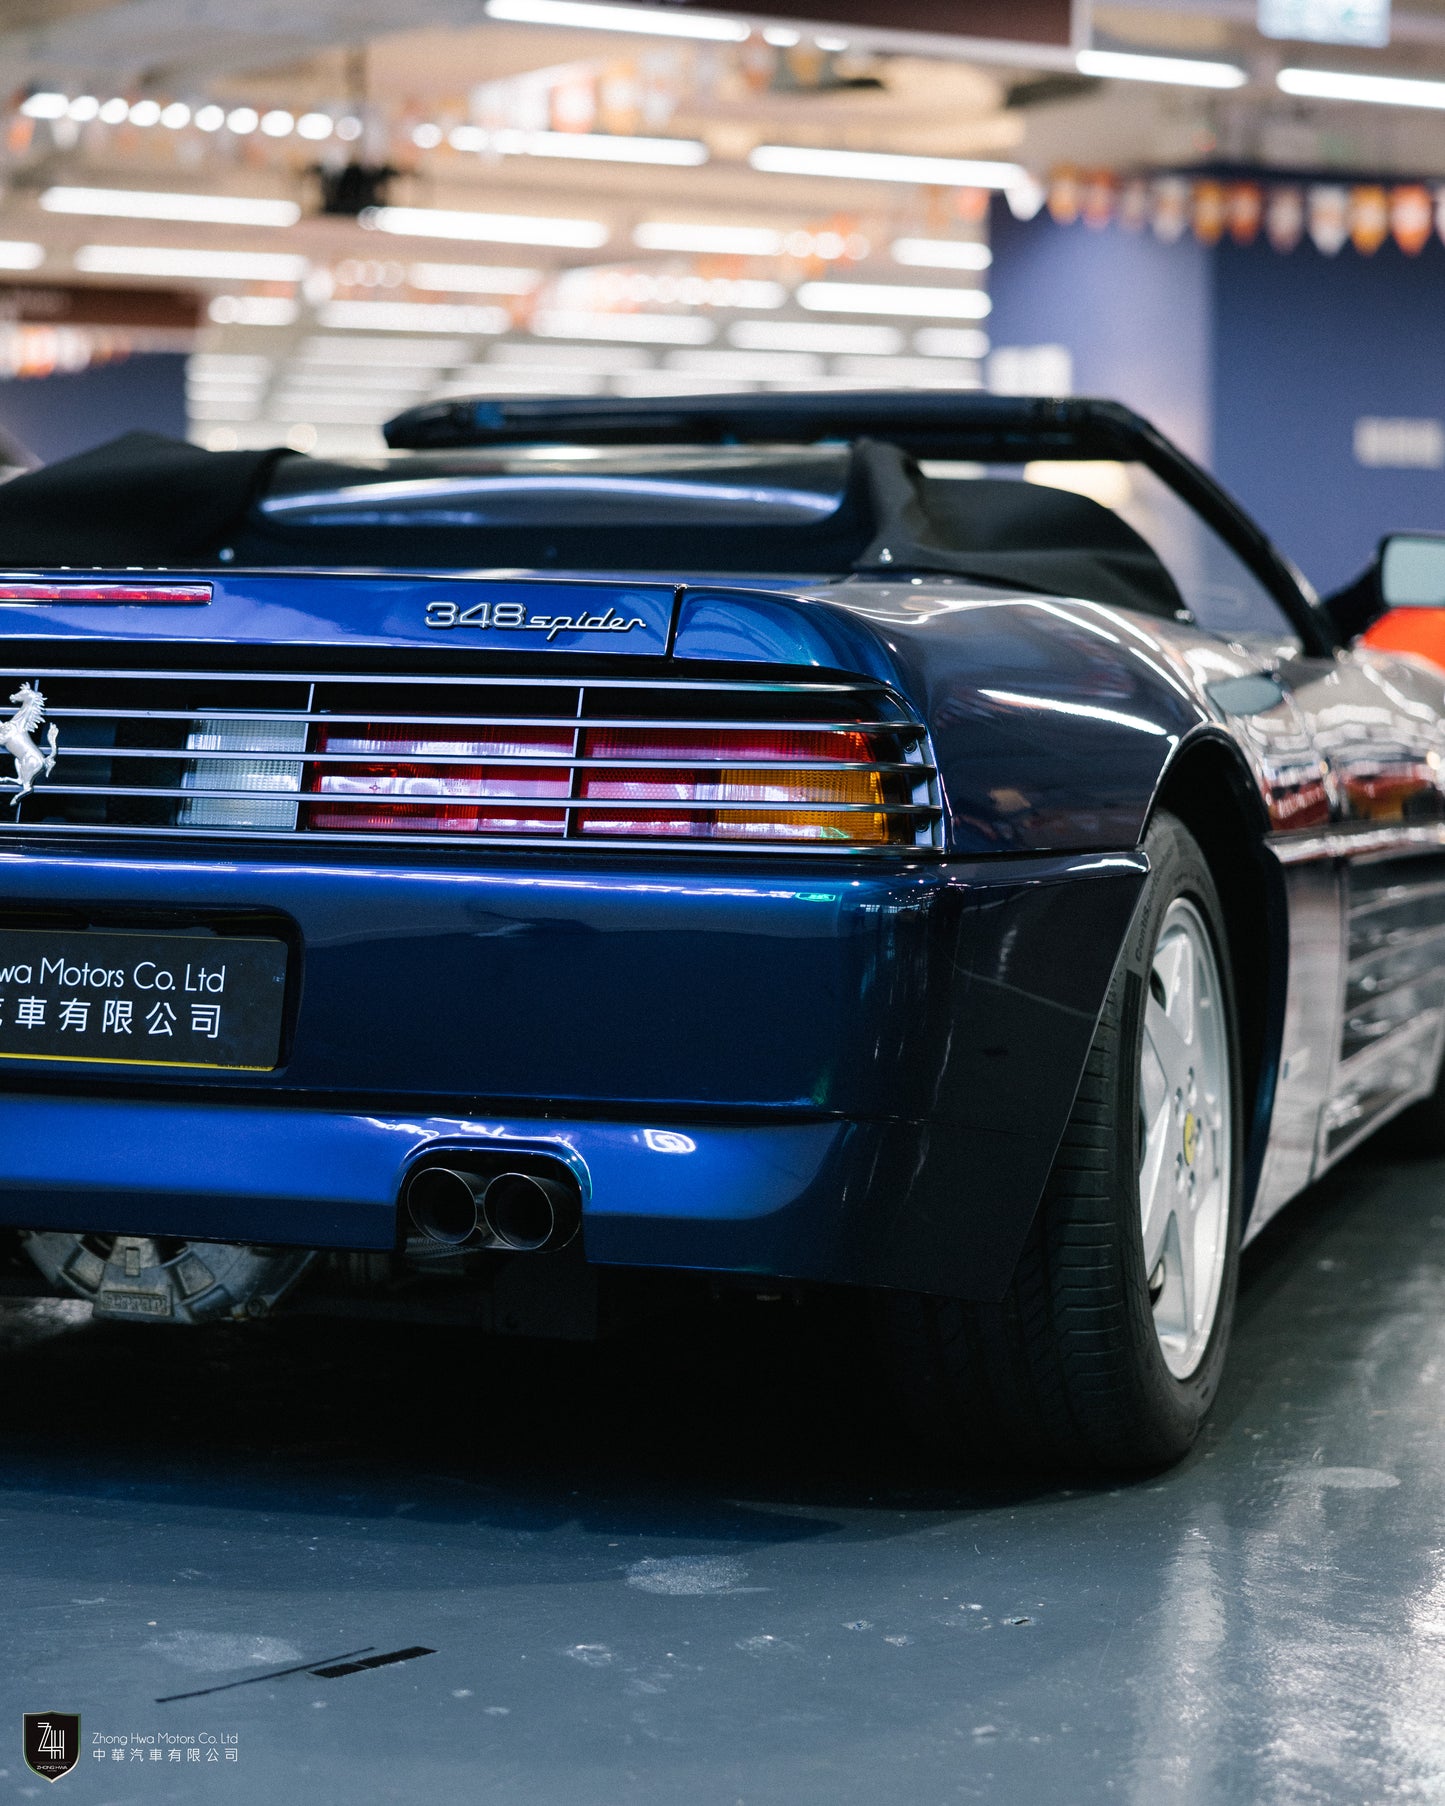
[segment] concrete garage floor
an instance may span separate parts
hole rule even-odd
[[[876,1430],[853,1431],[852,1394],[806,1320],[785,1305],[725,1316],[701,1341],[680,1328],[623,1350],[481,1348],[452,1333],[304,1321],[212,1335],[61,1323],[31,1307],[9,1306],[0,1390],[0,1800],[51,1797],[20,1756],[22,1710],[80,1710],[86,1753],[59,1789],[76,1802],[506,1802],[508,1806],[774,1806],[850,1802],[1389,1802],[1445,1798],[1445,1165],[1355,1161],[1293,1211],[1248,1258],[1230,1381],[1200,1449],[1177,1471],[1121,1487],[943,1486]],[[137,1733],[236,1739],[237,1761],[93,1760],[89,1738]],[[420,1647],[434,1652],[321,1678],[308,1670],[353,1651],[387,1655]]]

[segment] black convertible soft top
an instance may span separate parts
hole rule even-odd
[[[10,568],[181,566],[215,563],[224,547],[232,564],[392,565],[408,569],[506,565],[826,574],[854,571],[951,573],[993,585],[1072,595],[1174,616],[1184,605],[1168,572],[1144,540],[1112,512],[1080,495],[1005,479],[928,477],[896,446],[866,439],[853,446],[840,503],[820,519],[780,524],[721,520],[640,526],[642,522],[494,522],[436,515],[342,518],[314,509],[310,517],[273,513],[264,500],[284,458],[288,490],[364,498],[378,482],[410,475],[431,460],[317,465],[285,451],[211,452],[155,435],[136,433],[0,485],[0,565]],[[446,459],[454,483],[461,459]]]
[[[684,402],[549,401],[434,403],[389,424],[390,442],[411,448],[380,459],[309,460],[286,450],[215,452],[141,432],[0,484],[0,568],[262,566],[419,569],[513,568],[798,576],[945,573],[993,586],[1090,599],[1175,618],[1185,607],[1171,575],[1147,542],[1112,511],[1081,495],[1047,486],[928,466],[927,459],[974,459],[1018,466],[1031,459],[1114,459],[1142,461],[1224,537],[1279,601],[1310,650],[1328,644],[1291,565],[1217,484],[1138,416],[1112,402],[1014,400],[990,395],[831,394],[687,398]],[[640,448],[724,459],[729,483],[756,457],[755,494],[779,480],[767,462],[782,446],[800,457],[840,459],[837,500],[821,510],[710,512],[704,520],[648,506],[645,483],[629,475],[625,460]],[[537,484],[547,507],[499,512],[486,501],[501,474],[516,495],[547,450],[568,444],[593,458],[594,485],[640,498],[601,515],[570,505],[566,483]],[[466,493],[474,497],[444,511],[353,507],[352,497],[437,483]],[[308,511],[281,498],[300,489],[331,503]]]
[[[72,566],[173,566],[212,562],[219,547],[237,530],[277,461],[289,455],[285,450],[212,452],[157,434],[136,431],[85,452],[0,483],[0,567],[14,569]]]

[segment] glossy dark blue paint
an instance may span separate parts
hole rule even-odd
[[[6,1062],[0,1077],[0,1220],[20,1225],[348,1247],[391,1248],[398,1190],[409,1162],[437,1148],[503,1143],[563,1153],[585,1185],[584,1244],[592,1261],[761,1273],[998,1297],[1007,1284],[1046,1178],[1146,868],[1135,846],[1163,770],[1210,713],[1141,624],[1090,604],[1006,597],[966,585],[672,586],[583,581],[212,572],[217,598],[205,609],[41,608],[0,610],[0,635],[104,664],[108,641],[174,641],[298,647],[292,669],[343,646],[427,646],[439,671],[459,648],[514,669],[572,669],[593,638],[427,630],[423,605],[436,597],[522,601],[535,615],[626,607],[647,624],[601,649],[649,654],[618,672],[704,676],[725,666],[781,677],[837,671],[885,682],[928,724],[940,765],[951,851],[882,859],[676,852],[628,857],[599,850],[378,852],[194,842],[33,843],[0,857],[0,908],[87,907],[108,924],[263,913],[291,924],[295,962],[285,1064],[273,1074],[160,1075]],[[652,1144],[648,1130],[686,1139],[687,1153]]]
[[[9,1221],[70,1227],[389,1248],[401,1167],[439,1136],[472,1134],[458,1120],[477,1116],[534,1146],[564,1137],[591,1176],[583,1237],[594,1260],[752,1270],[994,1293],[1004,1284],[1047,1169],[1145,867],[1139,856],[921,864],[903,871],[677,869],[657,861],[573,868],[564,858],[423,870],[378,865],[33,854],[0,862],[0,889],[13,903],[88,902],[108,920],[146,921],[158,909],[279,911],[296,923],[304,954],[290,1060],[274,1074],[135,1076],[6,1062],[13,1123],[44,1106],[62,1112],[63,1132],[0,1135],[0,1192]],[[646,1128],[680,1130],[702,1149],[698,1157],[660,1156],[639,1137]],[[402,1125],[379,1139],[362,1130],[383,1121]]]
[[[669,583],[562,579],[544,582],[436,574],[167,572],[166,581],[204,580],[214,586],[211,603],[195,608],[130,606],[0,605],[0,638],[27,636],[79,639],[104,637],[197,642],[207,644],[429,646],[445,657],[448,649],[492,652],[646,656],[666,652],[677,590]],[[523,605],[532,619],[620,617],[645,623],[628,631],[582,631],[461,627],[439,630],[427,626],[427,605],[441,599],[466,610],[478,603]],[[41,573],[60,582],[77,573]]]
[[[681,599],[675,648],[678,658],[790,663],[855,670],[890,683],[910,700],[930,729],[948,807],[950,847],[958,853],[1108,849],[1136,844],[1161,774],[1182,740],[1211,723],[1211,711],[1166,661],[1156,642],[1117,610],[1086,602],[999,595],[968,585],[856,584],[816,590],[813,599],[756,592],[686,589]]]

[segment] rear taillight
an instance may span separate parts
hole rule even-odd
[[[583,735],[584,758],[626,764],[584,766],[578,794],[589,806],[579,811],[578,832],[595,836],[822,841],[880,845],[890,842],[889,790],[872,736],[862,731],[765,731],[746,729],[653,730],[590,729]]]
[[[309,770],[306,822],[311,829],[355,832],[408,830],[563,836],[566,828],[566,809],[537,806],[545,800],[569,798],[574,730],[565,729],[367,724],[341,730],[322,727]]]
[[[930,767],[920,762],[918,734],[889,728],[837,725],[790,728],[629,723],[573,726],[493,723],[355,723],[320,726],[308,758],[301,802],[301,825],[313,831],[352,833],[411,831],[567,839],[731,841],[881,847],[919,845],[920,823],[931,819]]]

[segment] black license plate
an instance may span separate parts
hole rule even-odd
[[[0,1058],[264,1071],[276,1067],[283,1015],[287,948],[277,939],[87,930],[0,930]]]

